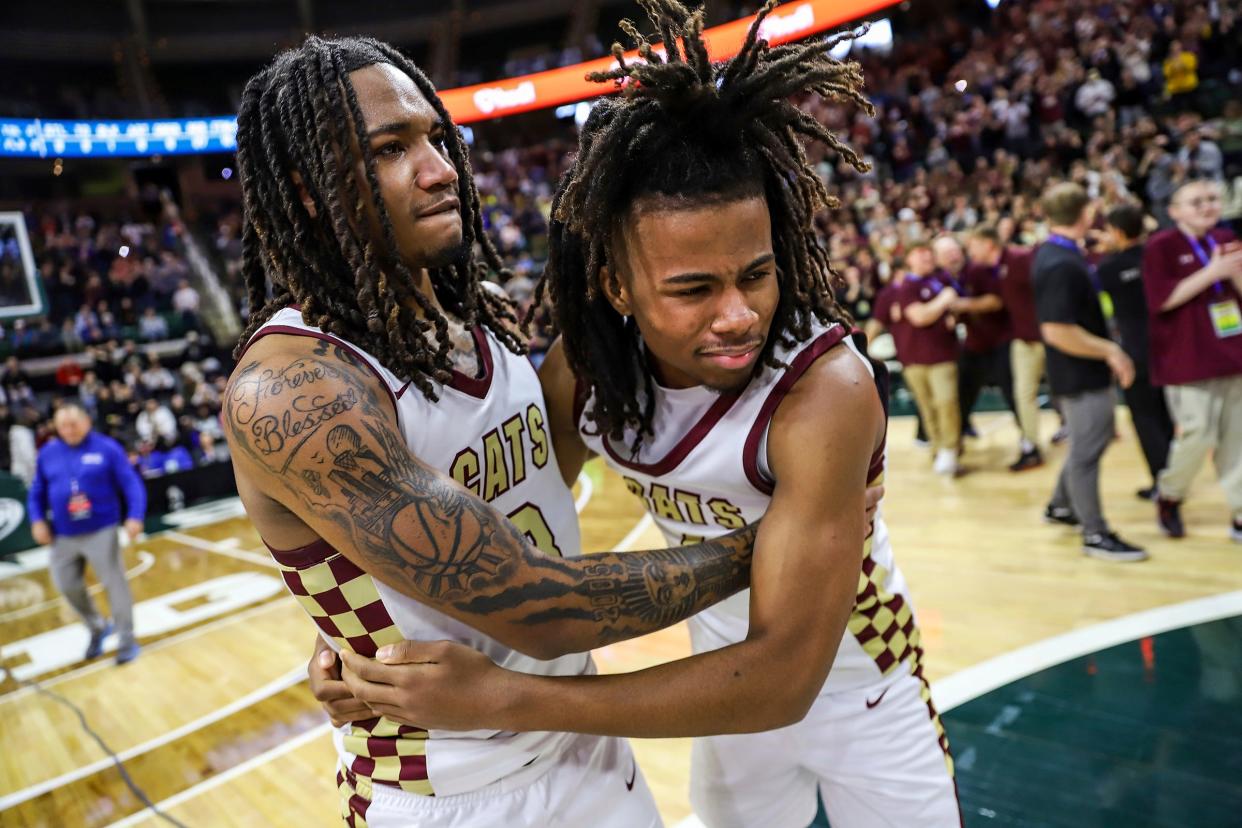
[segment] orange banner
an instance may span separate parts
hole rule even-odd
[[[461,124],[584,100],[614,91],[610,85],[587,81],[584,76],[590,72],[605,71],[615,67],[616,60],[610,56],[570,66],[501,81],[442,91],[440,97],[456,123]],[[801,0],[780,5],[765,19],[761,35],[773,45],[799,40],[860,18],[895,4],[899,0]],[[751,16],[704,30],[712,60],[723,60],[734,56],[740,49],[755,17]],[[628,52],[627,57],[636,56],[636,52]]]

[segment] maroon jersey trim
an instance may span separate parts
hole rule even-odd
[[[573,422],[577,428],[581,429],[582,425],[582,419],[587,401],[590,395],[590,389],[575,373],[574,378],[574,391],[572,407]]]
[[[738,391],[721,395],[662,460],[648,464],[625,460],[618,455],[606,435],[601,435],[601,441],[606,451],[613,461],[626,468],[651,476],[663,476],[675,469],[698,444],[710,433],[712,429],[728,412],[741,396],[742,392]]]
[[[283,566],[298,569],[304,569],[322,562],[336,553],[335,547],[320,537],[308,544],[292,550],[279,550],[264,542],[274,560]]]
[[[485,399],[490,389],[494,372],[491,348],[489,343],[481,328],[477,326],[472,329],[472,333],[483,370],[483,377],[470,377],[456,370],[452,370],[449,386],[478,399]]]
[[[806,347],[793,359],[764,402],[745,440],[743,450],[743,467],[748,480],[761,493],[770,496],[774,490],[774,482],[767,479],[761,474],[758,464],[758,452],[761,441],[780,403],[800,378],[818,358],[843,341],[849,332],[840,324],[823,333]],[[883,444],[872,456],[868,477],[872,480],[883,467]],[[877,389],[887,412],[887,395],[883,393],[881,386],[888,375],[872,362],[876,372]],[[865,347],[860,350],[866,356]]]
[[[860,352],[871,364],[874,376],[874,381],[881,403],[885,419],[885,432],[880,445],[873,454],[869,468],[867,480],[869,485],[879,477],[884,471],[887,436],[887,423],[890,412],[890,375],[885,363],[869,356],[865,334],[856,328],[851,334],[851,338]]]

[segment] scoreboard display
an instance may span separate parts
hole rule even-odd
[[[36,158],[134,157],[139,156],[233,152],[236,147],[236,119],[231,116],[193,119],[84,121],[33,119],[0,119],[0,156]]]

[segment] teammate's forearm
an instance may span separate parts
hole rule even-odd
[[[546,554],[491,506],[457,489],[433,485],[426,470],[389,451],[393,466],[401,471],[395,496],[407,500],[417,517],[394,522],[387,527],[392,543],[381,545],[356,532],[364,547],[369,571],[418,600],[425,600],[519,651],[543,659],[585,651],[652,632],[685,619],[747,587],[757,524],[692,546],[636,552],[612,552],[568,559]],[[455,562],[457,577],[444,577],[443,561]]]
[[[384,535],[392,540],[381,545],[369,536],[355,532],[368,571],[410,596],[432,605],[519,651],[545,660],[646,634],[679,622],[748,586],[756,526],[692,546],[637,552],[613,552],[574,558],[556,557],[538,549],[520,530],[487,504],[455,488],[436,487],[423,469],[392,452],[393,464],[403,472],[392,495],[410,503],[406,518],[389,524]]]
[[[510,731],[564,731],[637,738],[669,738],[766,731],[800,721],[816,697],[828,670],[796,656],[800,651],[793,641],[782,647],[789,657],[771,658],[774,647],[766,647],[753,639],[709,652],[632,673],[613,675],[555,677],[514,674],[503,708],[487,726]],[[835,651],[814,655],[830,665]]]
[[[496,612],[516,612],[516,623],[538,630],[538,657],[545,658],[589,650],[658,630],[684,620],[747,587],[756,527],[750,526],[725,536],[691,546],[633,552],[610,552],[569,559],[551,558],[532,548],[525,551],[530,572],[524,584],[501,586],[507,579],[499,572],[495,585],[477,581],[471,593],[453,602],[462,619],[484,618]]]
[[[409,498],[421,515],[417,525],[390,525],[392,544],[380,546],[362,536],[368,571],[417,599],[425,601],[521,652],[544,660],[591,649],[653,632],[685,619],[747,587],[757,526],[751,526],[693,546],[632,552],[610,552],[574,558],[555,557],[542,551],[492,507],[467,495],[454,493],[452,507],[425,496]],[[443,577],[444,567],[434,565],[443,560],[456,561],[458,577]]]

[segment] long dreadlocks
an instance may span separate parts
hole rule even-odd
[[[427,77],[395,48],[371,38],[311,38],[297,48],[283,53],[246,84],[238,117],[237,152],[243,195],[242,270],[252,314],[238,345],[237,355],[258,327],[280,308],[299,302],[304,321],[358,344],[434,400],[433,381],[447,381],[451,365],[447,319],[417,287],[410,269],[400,261],[392,225],[380,195],[375,162],[349,72],[384,62],[407,74],[443,122],[448,156],[458,175],[463,233],[461,252],[450,265],[428,270],[439,304],[468,326],[482,322],[512,352],[525,354],[526,346],[504,322],[517,322],[509,304],[481,286],[487,271],[506,274],[498,254],[482,230],[479,202],[463,141]],[[357,173],[350,141],[356,142],[364,158],[370,205]],[[383,245],[371,240],[368,215],[378,215],[383,232]],[[315,210],[311,217],[291,173],[296,173]],[[481,262],[472,255],[476,242],[483,253]]]
[[[836,304],[833,288],[836,275],[811,223],[820,208],[838,206],[806,158],[801,139],[821,140],[860,172],[868,166],[823,125],[794,105],[789,96],[808,92],[854,103],[871,115],[875,112],[863,94],[860,68],[831,58],[828,48],[853,34],[772,48],[759,37],[760,26],[778,0],[768,0],[758,14],[739,53],[733,59],[713,65],[703,37],[703,10],[691,13],[677,0],[638,0],[659,33],[667,57],[663,58],[629,20],[620,27],[635,43],[642,61],[626,61],[621,44],[611,47],[618,64],[614,70],[587,75],[591,81],[624,83],[623,94],[599,102],[582,128],[579,156],[561,181],[553,201],[549,259],[535,304],[548,292],[570,366],[594,394],[593,420],[600,431],[618,440],[630,426],[639,442],[651,429],[655,398],[635,329],[617,314],[601,291],[601,269],[616,262],[613,245],[620,241],[619,221],[641,196],[697,204],[764,196],[769,207],[781,295],[762,357],[765,364],[779,366],[772,349],[809,338],[811,321],[848,321],[848,314]]]

